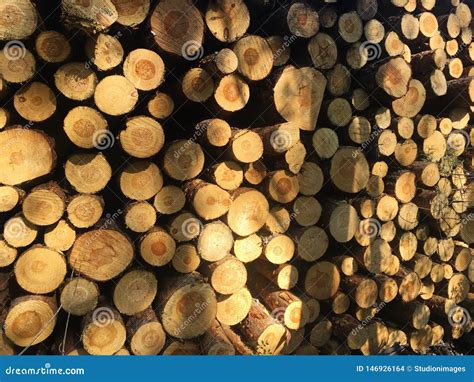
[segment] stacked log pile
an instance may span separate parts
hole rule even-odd
[[[471,351],[474,308],[474,128],[474,45],[472,41],[472,2],[457,0],[297,0],[293,1],[189,0],[0,0],[0,227],[0,292],[2,328],[0,354],[120,355],[193,354],[231,355],[270,354],[388,354],[399,348],[422,355],[448,343],[462,353]]]

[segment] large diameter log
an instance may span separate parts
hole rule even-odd
[[[323,300],[328,299],[334,296],[338,290],[341,279],[339,271],[335,265],[327,261],[323,261],[313,265],[307,272],[305,276],[304,285],[305,290],[308,295],[319,300]]]
[[[376,75],[377,84],[383,88],[391,97],[398,98],[404,96],[407,92],[409,83],[412,74],[410,66],[401,58],[395,58],[390,60],[379,68]]]
[[[199,336],[209,329],[215,319],[217,308],[217,303],[215,293],[210,285],[202,281],[202,277],[199,274],[194,273],[172,278],[163,282],[161,288],[161,294],[158,295],[161,321],[166,332],[172,336],[181,339],[189,339]]]
[[[58,252],[42,246],[34,246],[26,251],[20,256],[15,264],[15,276],[18,283],[23,289],[31,293],[38,294],[45,294],[54,291],[63,282],[66,275],[66,262],[64,256]]]
[[[246,236],[254,233],[260,229],[265,224],[269,211],[269,207],[268,202],[264,195],[258,191],[248,188],[239,188],[231,194],[233,201],[229,209],[227,216],[227,221],[229,226],[233,232],[241,236]]]
[[[13,128],[0,132],[0,183],[7,185],[16,185],[36,179],[50,173],[54,168],[56,161],[56,154],[54,150],[54,141],[44,133],[36,130],[17,128]]]
[[[232,2],[229,0],[214,0],[209,2],[206,10],[205,19],[207,25],[212,34],[220,41],[228,43],[236,41],[246,33],[250,23],[250,16],[249,11],[244,1],[240,0]]]
[[[152,33],[158,46],[165,51],[176,55],[183,56],[185,59],[192,60],[202,55],[202,45],[204,30],[204,23],[201,15],[199,11],[194,5],[190,4],[185,0],[166,0],[160,2],[156,7],[153,12],[150,19]]]
[[[286,328],[270,315],[270,314],[260,302],[253,300],[248,316],[239,325],[240,329],[244,335],[254,346],[258,354],[280,354],[286,342]]]
[[[0,26],[0,40],[21,40],[29,37],[36,30],[39,19],[35,6],[28,0],[5,0],[0,6],[0,12],[2,15],[2,22]]]
[[[323,75],[315,69],[307,67],[298,69],[290,65],[284,68],[277,81],[274,88],[274,102],[277,110],[284,119],[289,122],[293,122],[303,130],[314,130],[318,119],[324,92],[326,87],[327,81]]]
[[[355,147],[342,147],[336,152],[331,161],[331,167],[330,171],[331,179],[335,186],[342,191],[349,193],[355,193],[360,191],[366,187],[369,180],[370,173],[369,166],[364,154]]]
[[[130,315],[134,315],[143,311],[149,307],[155,298],[157,291],[157,281],[155,275],[148,271],[141,269],[135,269],[122,276],[115,286],[113,294],[113,300],[115,306],[121,314]]]
[[[32,295],[17,298],[13,300],[5,320],[4,325],[5,335],[16,345],[26,347],[40,343],[49,337],[52,333],[56,324],[56,315],[57,306],[54,298],[42,296],[36,296]]]
[[[117,276],[127,268],[133,259],[133,247],[128,237],[118,231],[108,228],[89,231],[83,234],[77,239],[72,248],[68,260],[70,266],[78,272],[96,281],[104,281],[109,280]]]

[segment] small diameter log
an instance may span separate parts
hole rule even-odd
[[[393,278],[380,274],[374,276],[374,280],[377,284],[378,289],[379,293],[379,299],[384,303],[388,303],[395,299],[398,293],[398,286],[396,282]]]
[[[118,66],[123,61],[124,52],[123,48],[119,40],[115,36],[111,36],[103,33],[101,33],[87,41],[85,47],[85,51],[91,63],[93,63],[99,70],[104,71],[110,70]]]
[[[188,200],[190,200],[194,209],[199,216],[206,220],[210,220],[218,218],[226,214],[230,206],[231,202],[229,193],[218,186],[217,185],[205,182],[199,179],[197,179],[184,184],[184,190]]]
[[[5,0],[0,7],[0,12],[3,16],[3,20],[0,30],[0,40],[22,40],[27,38],[36,31],[39,20],[38,13],[33,3],[28,0]]]
[[[253,300],[248,316],[239,324],[239,327],[244,336],[253,344],[258,354],[280,354],[286,342],[286,328],[270,315],[270,314],[261,303]]]
[[[238,259],[244,263],[252,262],[258,258],[259,258],[262,253],[262,240],[257,234],[253,234],[246,237],[240,238],[235,239],[233,249],[233,253]]]
[[[246,129],[236,129],[232,131],[232,136],[229,143],[229,150],[232,158],[239,162],[246,163],[250,163],[258,161],[263,155],[264,147],[262,140],[260,136],[257,132]]]
[[[288,210],[281,206],[277,205],[270,209],[267,219],[264,226],[265,231],[267,231],[272,235],[284,233],[289,229],[292,218]]]
[[[19,248],[28,246],[33,243],[37,236],[38,232],[38,227],[30,223],[21,215],[17,215],[7,220],[4,225],[3,230],[3,237],[6,242],[11,246],[15,248]]]
[[[176,244],[171,235],[161,228],[155,227],[149,231],[140,239],[139,248],[141,257],[150,265],[158,267],[163,266],[170,262],[175,254],[176,250]]]
[[[40,32],[35,41],[35,48],[36,52],[40,58],[44,61],[48,63],[59,63],[63,62],[69,58],[71,54],[71,47],[66,37],[62,34],[56,31],[50,30],[52,31],[44,31]]]
[[[399,286],[399,294],[404,302],[409,302],[415,300],[419,294],[421,290],[422,285],[421,281],[419,277],[415,272],[411,272],[407,269],[403,267],[400,267],[399,272],[393,276]]]
[[[153,204],[158,213],[165,215],[173,214],[179,211],[184,207],[186,199],[183,191],[178,187],[169,185],[171,186],[164,186],[155,196]]]
[[[265,165],[260,161],[251,163],[244,165],[244,177],[247,182],[252,185],[257,185],[263,182],[266,176],[267,172]]]
[[[232,232],[227,225],[219,221],[214,221],[202,227],[197,244],[197,247],[200,257],[205,260],[211,262],[219,261],[225,258],[230,252],[233,246],[233,237]],[[188,232],[194,231],[191,226],[197,223],[191,220],[184,223],[183,231]]]
[[[106,158],[102,153],[90,154],[80,153],[82,154],[75,154],[68,158],[65,165],[65,174],[68,181],[75,190],[82,193],[96,193],[104,189],[112,175],[112,169]]]
[[[341,15],[338,20],[338,28],[339,34],[345,42],[349,43],[353,43],[358,41],[362,37],[363,31],[363,25],[361,20],[358,14],[354,11],[352,11]]]
[[[97,85],[94,96],[95,103],[99,110],[111,116],[117,116],[125,114],[133,110],[138,100],[138,91],[128,79],[119,75],[112,75],[102,79]]]
[[[92,355],[110,355],[114,354],[124,346],[126,339],[126,329],[121,316],[115,309],[105,305],[101,305],[90,312],[83,318],[82,325],[83,329],[82,334],[82,342],[85,350]]]
[[[329,246],[329,239],[326,231],[321,228],[317,226],[312,226],[307,228],[299,230],[296,234],[297,248],[297,253],[299,258],[303,260],[308,262],[312,262],[322,257],[326,252]]]
[[[226,146],[229,142],[231,138],[232,132],[230,125],[225,121],[216,117],[211,119],[203,120],[196,125],[195,129],[196,135],[200,142],[204,145],[208,146],[221,147]]]
[[[35,345],[42,342],[49,337],[52,333],[56,324],[56,316],[57,306],[54,298],[43,296],[38,296],[33,295],[29,296],[25,296],[14,299],[11,303],[3,325],[5,334],[14,344],[22,347]]]
[[[236,325],[246,318],[249,312],[253,299],[247,288],[243,288],[230,295],[219,296],[217,302],[217,308],[216,319],[222,324],[231,326]]]
[[[238,66],[238,58],[232,50],[228,48],[224,48],[217,52],[208,56],[204,57],[200,62],[200,66],[205,67],[209,73],[218,75],[222,73],[223,74],[230,74],[236,71]]]
[[[278,170],[267,175],[267,179],[264,185],[266,193],[275,201],[281,203],[287,203],[293,201],[299,193],[299,184],[297,176],[283,170]]]
[[[247,236],[256,232],[263,226],[267,218],[269,211],[269,207],[268,202],[261,192],[248,188],[239,188],[231,193],[231,195],[233,200],[227,215],[227,223],[233,232],[241,236]]]
[[[158,54],[153,51],[145,49],[137,49],[130,52],[124,61],[123,68],[124,75],[133,85],[137,89],[147,91],[155,89],[163,82],[165,69],[163,60]]]
[[[155,196],[161,189],[163,185],[163,180],[161,172],[158,166],[152,162],[143,160],[131,163],[120,173],[119,180],[120,188],[124,195],[128,197],[129,199],[141,201],[147,200]]]
[[[67,98],[77,101],[83,101],[91,97],[94,93],[98,82],[96,74],[82,63],[76,62],[72,62],[62,66],[55,72],[54,77],[56,88]]]
[[[295,2],[289,6],[288,11],[286,15],[286,22],[289,30],[292,35],[299,37],[305,38],[309,38],[315,35],[319,30],[319,19],[317,11],[309,4],[304,2]]]
[[[316,126],[327,81],[321,73],[314,69],[309,67],[298,69],[291,65],[285,67],[278,78],[273,90],[276,109],[286,121],[292,122],[303,130],[314,130]]]
[[[237,41],[233,49],[238,59],[238,71],[249,80],[256,81],[260,80],[268,76],[273,66],[273,53],[269,45],[265,39],[256,35],[249,35]]]
[[[209,172],[208,178],[220,187],[225,190],[233,190],[239,187],[242,183],[244,177],[242,167],[238,163],[231,161],[224,161],[212,166]]]
[[[22,211],[24,216],[32,223],[39,226],[45,226],[54,224],[61,218],[65,210],[66,205],[65,200],[66,199],[65,194],[61,188],[54,182],[50,182],[33,188],[24,199],[22,205]]]
[[[337,61],[338,51],[336,43],[333,38],[328,35],[324,33],[318,33],[317,35],[311,38],[308,44],[308,51],[314,65],[316,69],[324,70],[331,69],[335,65]]]
[[[124,220],[127,227],[134,232],[141,233],[149,231],[155,224],[157,217],[156,211],[152,205],[147,202],[136,202],[130,204],[126,207],[125,212]]]
[[[150,115],[151,115],[155,118],[160,119],[164,119],[168,117],[173,113],[175,105],[173,100],[171,96],[165,93],[157,92],[154,97],[149,100],[147,105],[147,109]]]
[[[66,24],[72,27],[82,29],[91,33],[103,31],[109,28],[118,18],[118,14],[116,9],[112,2],[108,0],[93,0],[86,2],[77,2],[73,0],[64,0],[61,4],[62,16],[65,23]]]
[[[382,65],[377,71],[376,78],[377,83],[386,93],[395,98],[402,97],[408,93],[412,72],[410,66],[401,58],[395,58],[389,60],[386,64]]]
[[[305,326],[309,317],[309,310],[306,309],[305,302],[297,296],[289,291],[280,290],[275,285],[268,285],[268,281],[262,276],[254,273],[249,281],[250,287],[254,295],[259,297],[264,305],[267,307],[270,312],[271,316],[287,327],[289,329],[297,330]]]
[[[60,298],[61,307],[67,312],[73,315],[79,316],[83,316],[95,309],[98,303],[99,291],[97,284],[88,280],[78,277],[69,279],[61,291]]]
[[[28,81],[31,79],[36,71],[36,62],[32,53],[23,46],[19,46],[14,43],[10,45],[6,45],[0,54],[0,69],[3,79],[10,83],[20,83]]]
[[[91,227],[97,223],[103,214],[104,204],[102,197],[96,195],[86,194],[76,194],[69,200],[67,208],[68,219],[76,228],[87,228]]]
[[[126,326],[127,332],[127,337],[130,344],[130,349],[133,354],[138,355],[157,355],[164,347],[166,339],[166,335],[161,324],[158,320],[154,311],[150,307],[148,309],[131,317],[127,322]]]
[[[354,236],[356,232],[359,228],[359,220],[358,215],[356,210],[353,206],[349,204],[344,203],[335,207],[331,212],[329,220],[329,230],[331,234],[336,241],[340,243],[345,243],[350,241]]]
[[[56,110],[56,98],[52,90],[47,85],[40,82],[31,82],[16,92],[13,103],[16,111],[20,114],[20,116],[29,121],[36,122],[41,122],[46,120],[52,116]]]
[[[13,247],[12,247],[4,240],[0,240],[0,266],[2,267],[6,267],[10,265],[16,260],[18,253],[17,249]]]
[[[246,285],[247,278],[247,272],[243,263],[233,256],[226,256],[221,260],[208,264],[203,269],[204,274],[208,277],[212,286],[216,292],[225,295],[229,295],[235,293]]]
[[[356,302],[359,307],[364,308],[368,308],[374,305],[377,300],[379,294],[377,283],[373,280],[357,274],[349,277],[342,278],[341,281],[342,289]]]
[[[157,291],[157,281],[155,275],[151,272],[141,269],[137,269],[128,272],[120,278],[116,284],[113,293],[113,301],[115,306],[121,314],[130,315],[134,315],[140,313],[150,306],[155,298]]]
[[[174,255],[172,259],[172,263],[173,267],[177,272],[182,273],[190,273],[195,271],[199,267],[200,263],[200,258],[198,254],[197,250],[195,246],[191,244],[184,244],[177,247]]]
[[[369,180],[370,170],[364,154],[356,148],[350,147],[341,147],[336,153],[331,160],[330,176],[333,183],[339,190],[349,193],[355,193],[360,191],[365,188]]]
[[[215,86],[212,78],[210,73],[205,70],[201,68],[192,68],[186,72],[181,82],[181,89],[184,95],[190,100],[194,102],[203,102],[210,98],[214,92]]]
[[[191,179],[199,175],[204,166],[204,154],[199,144],[185,140],[173,141],[165,151],[163,167],[164,170],[171,178],[182,181]]]
[[[408,90],[406,94],[400,98],[393,101],[392,106],[393,110],[398,116],[411,118],[418,114],[425,102],[426,96],[426,91],[424,85],[420,81],[416,80],[411,80],[408,86]]]
[[[70,141],[77,146],[84,149],[101,148],[113,139],[112,134],[108,129],[108,123],[101,113],[94,109],[86,106],[78,106],[69,111],[64,120],[63,128]]]
[[[341,279],[339,271],[335,265],[327,261],[323,261],[315,264],[309,268],[305,276],[304,285],[305,290],[308,295],[319,300],[324,300],[333,297],[338,290]]]
[[[288,264],[282,264],[277,266],[263,260],[256,260],[255,265],[255,269],[258,273],[263,275],[266,279],[270,281],[281,289],[288,290],[293,288],[297,283],[299,278],[299,274],[298,270],[294,265]]]
[[[183,242],[193,240],[199,236],[203,227],[202,223],[196,216],[189,212],[183,211],[175,215],[175,216],[171,221],[168,226],[168,230],[174,239],[179,242]]]
[[[201,347],[204,355],[235,355],[235,349],[233,345],[226,335],[219,322],[215,320],[211,326],[204,334],[201,340]]]
[[[119,137],[121,146],[126,153],[137,158],[148,158],[157,154],[162,148],[165,142],[165,135],[162,127],[160,123],[149,117],[143,116],[137,116],[128,119],[125,125],[125,129],[120,132]]]
[[[214,93],[214,97],[217,103],[224,111],[233,112],[243,109],[248,103],[250,96],[250,90],[248,84],[236,74],[228,74],[220,79],[217,85]]]
[[[70,252],[68,259],[69,264],[72,268],[91,279],[97,281],[104,281],[112,279],[124,271],[129,265],[133,258],[133,248],[130,241],[127,236],[116,230],[106,228],[102,229],[88,231],[77,238]]]
[[[200,336],[207,330],[208,330],[214,321],[217,309],[217,303],[215,294],[211,286],[203,281],[199,274],[194,273],[175,277],[161,283],[161,292],[158,296],[158,302],[160,307],[160,313],[161,321],[166,332],[174,337],[181,339],[188,339]]]
[[[150,0],[136,0],[132,1],[126,0],[111,0],[115,7],[118,13],[117,23],[129,27],[135,27],[142,23],[146,18],[148,14],[150,6]]]
[[[284,264],[292,259],[295,251],[295,245],[292,239],[288,236],[282,234],[271,237],[267,240],[265,240],[263,253],[266,259],[273,264]]]
[[[16,280],[23,289],[31,293],[38,294],[45,294],[54,291],[63,282],[66,275],[66,261],[62,254],[46,247],[39,246],[35,246],[23,253],[18,259],[15,264],[14,270]]]

